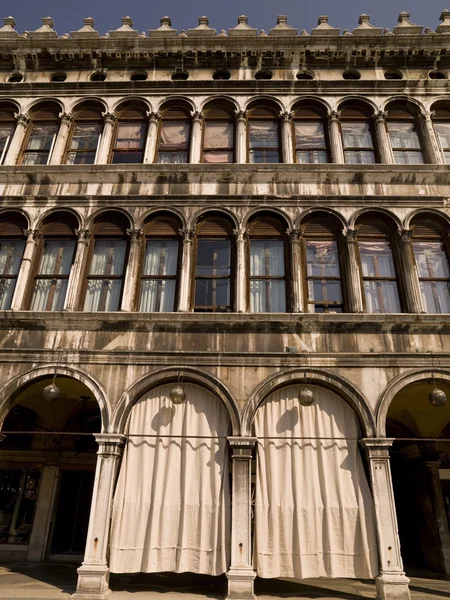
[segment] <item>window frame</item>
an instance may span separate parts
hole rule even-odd
[[[339,127],[341,136],[343,153],[345,164],[353,165],[356,164],[380,164],[380,155],[373,120],[367,111],[357,106],[349,105],[341,108],[342,113],[339,122]],[[346,147],[345,142],[343,129],[342,125],[346,123],[368,123],[372,143],[372,147]],[[370,163],[352,163],[347,161],[346,152],[360,152],[360,151],[373,153],[374,161]],[[345,115],[345,111],[352,111],[352,110],[359,113],[359,115]]]
[[[316,164],[328,164],[332,162],[328,119],[324,111],[323,111],[318,107],[307,105],[300,105],[295,107],[293,112],[292,125],[293,152],[294,154],[293,158],[294,164],[303,164],[307,165]],[[296,135],[295,123],[297,122],[312,123],[322,123],[324,134],[324,141],[325,145],[323,149],[319,149],[319,151],[325,151],[328,160],[324,163],[317,162],[315,163],[305,162],[300,162],[297,158],[297,152],[308,152],[317,151],[317,148],[297,148]],[[316,114],[316,118],[310,115],[302,117],[297,114],[302,112],[302,110],[312,112]]]
[[[143,116],[141,120],[139,120],[135,117],[126,117],[127,109],[134,109],[131,106],[122,108],[116,121],[114,127],[114,132],[108,155],[108,164],[144,164],[145,152],[149,130],[149,124],[148,119]],[[143,125],[142,145],[142,149],[137,150],[118,150],[116,147],[119,131],[119,126],[123,123],[132,125],[135,124]],[[142,152],[142,160],[138,162],[114,162],[114,155],[116,152],[122,154],[133,153]]]
[[[161,164],[190,164],[190,154],[192,143],[192,116],[190,116],[189,111],[185,106],[175,105],[164,107],[160,114],[157,131],[157,141],[155,150],[154,163]],[[188,125],[188,142],[186,147],[179,146],[178,148],[170,150],[164,150],[162,152],[175,154],[182,152],[186,152],[187,158],[186,163],[164,163],[159,161],[159,154],[160,154],[162,130],[164,123],[184,123]],[[170,118],[165,117],[165,113],[171,111],[171,109],[176,109],[185,114],[182,116],[174,116]]]
[[[21,236],[17,235],[7,235],[3,236],[0,236],[0,245],[2,245],[7,241],[23,241],[23,252],[18,266],[17,273],[12,275],[5,274],[0,271],[0,286],[2,286],[2,282],[6,280],[14,280],[15,282],[13,291],[11,295],[11,301],[9,307],[0,309],[1,310],[11,310],[11,305],[13,301],[18,279],[23,261],[26,248],[27,239],[25,235]],[[14,249],[12,253],[15,253]]]
[[[97,164],[97,158],[99,149],[103,135],[104,129],[104,119],[100,111],[98,116],[92,117],[77,118],[77,111],[90,110],[88,109],[95,110],[96,109],[88,105],[86,106],[81,105],[75,108],[74,114],[66,144],[62,162],[65,166],[73,166],[78,164],[88,166]],[[90,123],[98,123],[100,126],[97,141],[97,145],[95,151],[77,150],[72,149],[72,144],[77,125],[82,124],[88,124]],[[88,155],[86,154],[94,154],[94,159],[92,163],[76,163],[78,162],[69,163],[68,160],[70,154],[80,155],[83,154]]]
[[[391,109],[388,104],[386,108],[387,114],[386,120],[387,128],[387,132],[391,149],[395,164],[406,166],[413,166],[419,164],[428,164],[428,158],[426,149],[426,145],[424,142],[423,133],[417,116],[406,107],[395,106]],[[413,148],[408,148],[394,147],[390,130],[390,123],[408,123],[413,125],[414,131],[417,135],[419,145],[419,149]],[[401,152],[403,155],[409,152],[413,152],[421,156],[423,162],[415,163],[400,163],[396,161],[395,156],[396,152]],[[394,110],[395,112],[399,111],[399,114],[395,115],[389,115],[389,110]]]
[[[12,112],[11,118],[0,118],[0,126],[6,127],[6,126],[10,125],[11,131],[10,135],[6,137],[5,145],[2,150],[0,148],[0,166],[4,164],[6,158],[13,138],[16,130],[17,124],[17,120],[14,116],[14,109],[7,104],[2,107],[0,104],[0,112],[8,113],[10,108]]]
[[[33,113],[31,113],[29,121],[26,128],[26,132],[22,143],[17,164],[25,166],[48,166],[50,163],[56,140],[58,136],[61,123],[56,115],[54,120],[41,117],[33,118]],[[52,141],[48,150],[28,150],[27,147],[32,136],[33,129],[35,125],[52,125],[56,126],[55,132],[53,135]],[[41,154],[43,155],[48,152],[47,158],[45,163],[35,163],[31,165],[25,165],[24,160],[27,154]]]
[[[248,109],[247,120],[246,152],[247,164],[283,164],[282,132],[281,116],[275,114],[275,110],[271,107],[264,104],[258,104]],[[250,155],[251,151],[260,151],[269,150],[273,152],[274,148],[267,148],[259,147],[251,148],[250,141],[251,132],[250,131],[250,125],[252,120],[255,122],[259,121],[262,122],[275,122],[277,127],[277,135],[278,143],[277,147],[278,155],[278,161],[273,163],[261,162],[250,162]],[[269,112],[274,113],[271,115],[252,117],[254,109],[265,108]]]
[[[214,110],[215,106],[214,105],[206,108],[206,113],[203,119],[202,137],[201,144],[201,162],[204,164],[234,164],[236,161],[236,119],[230,114],[226,120],[226,118],[212,117],[208,118],[208,110]],[[232,133],[232,147],[224,148],[205,149],[206,128],[208,124],[226,124],[231,125]],[[205,152],[213,152],[215,151],[231,152],[232,158],[231,162],[209,163],[204,160]],[[225,112],[227,109],[221,109]],[[217,108],[223,108],[218,106]]]

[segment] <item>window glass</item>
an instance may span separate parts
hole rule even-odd
[[[229,163],[233,162],[233,144],[234,128],[232,123],[215,123],[205,121],[204,145],[203,160],[206,163]]]
[[[45,124],[33,123],[31,126],[31,130],[23,156],[23,161],[21,162],[25,165],[36,165],[47,164],[51,150],[59,128],[59,124]]]
[[[219,312],[229,312],[231,308],[230,275],[231,275],[231,245],[230,240],[205,240],[199,239],[197,245],[197,257],[195,291],[195,310]]]
[[[101,123],[89,122],[81,123],[75,123],[70,147],[67,158],[67,164],[94,164],[102,126]]]
[[[328,155],[323,123],[320,121],[313,121],[309,122],[303,121],[294,121],[296,152],[297,162],[302,164],[309,163],[324,163],[328,162]]]
[[[145,143],[146,123],[141,123],[119,122],[117,126],[117,133],[112,163],[138,163],[142,162]]]
[[[158,156],[158,162],[163,163],[188,163],[188,155],[190,124],[186,122],[166,122],[162,121],[161,126],[160,140]]]
[[[20,267],[25,246],[25,240],[11,239],[0,239],[0,309],[5,310],[10,308]]]
[[[345,160],[347,164],[371,164],[375,163],[375,154],[373,150],[373,143],[370,125],[368,121],[342,121],[341,127],[344,149]]]
[[[250,119],[249,122],[249,159],[251,163],[275,163],[279,162],[279,129],[277,121],[258,121]]]
[[[415,123],[409,122],[393,122],[389,121],[388,126],[390,138],[394,156],[394,160],[396,164],[423,164],[424,160],[422,155],[419,137]]]
[[[435,123],[434,126],[441,147],[444,155],[446,164],[450,164],[450,123]]]
[[[395,266],[390,246],[387,241],[359,241],[359,247],[361,260],[363,281],[366,303],[366,310],[370,313],[396,313],[401,312],[399,296],[397,287]]]
[[[17,545],[29,543],[36,505],[40,478],[40,470],[31,468],[27,469],[13,468],[2,468],[0,472],[0,544],[13,544]]]
[[[3,164],[9,145],[15,129],[14,123],[0,123],[0,164]]]
[[[73,260],[75,249],[75,240],[46,240],[40,262],[34,288],[31,310],[42,311],[56,311],[63,310],[67,289],[69,275]]]
[[[415,258],[419,274],[420,285],[425,311],[428,313],[450,313],[450,277],[449,266],[445,250],[440,242],[425,241],[423,242],[414,242],[413,246]]]
[[[149,239],[146,244],[146,248],[143,267],[141,285],[140,312],[173,312],[175,308],[176,275],[177,273],[179,244],[177,240],[157,240]]]
[[[127,246],[126,240],[95,240],[95,245],[88,276],[88,282],[84,308],[85,311],[115,311],[119,310],[123,281],[123,276],[125,257]]]
[[[306,247],[307,279],[308,293],[308,301],[311,312],[342,312],[343,306],[338,250],[337,242],[333,240],[323,240],[319,241],[311,240],[306,240]]]
[[[251,240],[250,247],[250,308],[251,312],[286,312],[286,284],[284,279],[285,273],[285,267],[284,244],[283,240],[268,240]]]

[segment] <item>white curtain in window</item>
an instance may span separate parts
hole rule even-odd
[[[373,578],[378,572],[378,566],[373,503],[363,466],[358,445],[359,429],[354,412],[342,399],[332,392],[318,386],[309,386],[314,390],[315,402],[311,407],[301,407],[298,398],[301,385],[284,387],[270,395],[256,413],[255,432],[257,437],[279,437],[283,439],[259,439],[257,449],[257,473],[255,515],[255,542],[254,561],[259,577],[316,578]],[[320,440],[316,437],[329,438],[347,438],[343,440]],[[314,438],[301,440],[292,437]]]
[[[178,123],[163,122],[161,128],[161,145],[166,150],[173,148],[175,149],[182,147],[186,148],[188,144],[189,128],[189,123],[182,122]]]
[[[231,123],[210,123],[206,122],[205,126],[204,143],[204,149],[227,148],[233,148],[233,127]]]
[[[34,311],[43,311],[47,310],[52,311],[56,311],[63,310],[64,306],[64,302],[67,290],[68,280],[66,279],[38,279],[35,283],[31,308]],[[50,295],[52,295],[50,304]]]
[[[110,567],[112,572],[189,572],[217,575],[225,573],[229,565],[230,526],[227,440],[217,438],[227,436],[229,429],[228,413],[217,397],[202,387],[193,384],[183,383],[187,398],[183,404],[175,406],[169,401],[169,393],[175,384],[171,383],[154,389],[143,397],[132,409],[128,425],[128,432],[139,437],[130,437],[125,450],[114,500],[110,552]],[[145,437],[149,433],[156,437]]]

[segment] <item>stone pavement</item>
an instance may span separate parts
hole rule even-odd
[[[212,577],[187,574],[138,574],[136,575],[115,575],[111,576],[112,600],[201,600],[205,598],[223,600],[226,592],[226,577]],[[70,598],[71,593],[75,590],[77,565],[57,563],[35,564],[17,562],[0,564],[0,600],[64,600]],[[256,580],[255,589],[258,600],[297,599],[301,598],[319,600],[358,600],[376,597],[375,588],[373,581],[351,580],[330,580],[311,579],[298,582],[291,580]],[[414,573],[410,584],[412,600],[450,600],[450,578],[426,573]]]

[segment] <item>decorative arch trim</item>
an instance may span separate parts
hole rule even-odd
[[[54,214],[63,213],[69,213],[74,216],[77,220],[79,229],[83,228],[83,220],[80,214],[75,210],[70,208],[60,207],[55,207],[48,210],[38,217],[35,222],[33,228],[40,229],[43,225],[45,219]]]
[[[91,228],[96,219],[101,215],[105,213],[112,212],[119,213],[124,216],[128,219],[130,228],[134,228],[134,221],[132,215],[126,210],[119,207],[103,207],[96,211],[86,219],[86,227],[87,229]]]
[[[193,215],[189,225],[191,228],[195,228],[197,221],[202,217],[206,215],[210,215],[213,217],[214,215],[221,214],[226,217],[230,218],[234,224],[235,229],[239,227],[239,222],[235,214],[229,210],[223,207],[219,206],[215,206],[214,208],[208,208],[202,209]]]
[[[31,223],[31,219],[28,213],[24,210],[20,208],[9,208],[5,207],[5,208],[0,209],[0,216],[6,215],[9,214],[19,214],[23,216],[26,219],[27,223],[27,227],[30,228]]]
[[[416,217],[422,215],[425,217],[428,215],[434,216],[444,221],[450,226],[450,220],[449,216],[442,211],[434,208],[428,208],[424,209],[420,208],[413,211],[405,218],[404,227],[406,229],[410,229],[411,221]]]
[[[293,224],[291,218],[282,210],[271,206],[267,206],[261,205],[247,213],[242,221],[243,229],[247,226],[249,220],[257,216],[262,213],[268,214],[272,213],[273,217],[279,217],[285,222],[287,229],[293,229]]]
[[[152,389],[164,384],[172,382],[176,383],[181,377],[184,382],[200,385],[215,394],[224,405],[228,412],[232,426],[232,435],[239,435],[240,425],[240,420],[239,411],[236,402],[228,388],[219,380],[210,373],[201,370],[193,367],[184,367],[180,368],[168,367],[144,376],[131,385],[122,395],[112,416],[111,425],[111,432],[118,433],[123,433],[125,429],[125,425],[132,408],[141,397]]]
[[[55,372],[55,364],[34,368],[18,375],[8,382],[4,387],[0,389],[0,428],[3,422],[12,406],[11,398],[14,393],[22,387],[47,376],[53,376]],[[100,410],[102,425],[101,433],[107,432],[109,428],[110,418],[110,411],[109,404],[106,393],[101,384],[91,375],[80,369],[67,366],[58,366],[58,375],[63,375],[75,379],[88,387],[94,396],[99,406]]]
[[[305,373],[309,384],[327,388],[341,397],[354,411],[360,423],[363,437],[373,437],[376,431],[375,420],[362,394],[349,381],[344,378],[320,369],[294,369],[273,375],[264,381],[250,394],[242,415],[242,436],[250,436],[257,409],[268,396],[279,388],[303,382]]]
[[[341,225],[344,232],[347,232],[348,226],[346,219],[337,211],[333,209],[325,207],[318,206],[316,207],[307,209],[300,214],[295,221],[295,227],[298,228],[300,227],[303,220],[308,216],[312,215],[316,213],[325,213],[336,219]]]
[[[150,217],[158,215],[162,215],[179,219],[183,228],[186,228],[186,219],[183,213],[177,209],[173,207],[157,206],[150,209],[140,216],[137,225],[138,228],[142,228],[146,220]]]
[[[401,221],[394,213],[387,209],[381,208],[371,207],[367,207],[359,210],[354,213],[351,217],[349,221],[349,228],[354,228],[357,220],[366,214],[370,213],[374,213],[382,216],[394,223],[398,230],[402,230],[402,225]]]

